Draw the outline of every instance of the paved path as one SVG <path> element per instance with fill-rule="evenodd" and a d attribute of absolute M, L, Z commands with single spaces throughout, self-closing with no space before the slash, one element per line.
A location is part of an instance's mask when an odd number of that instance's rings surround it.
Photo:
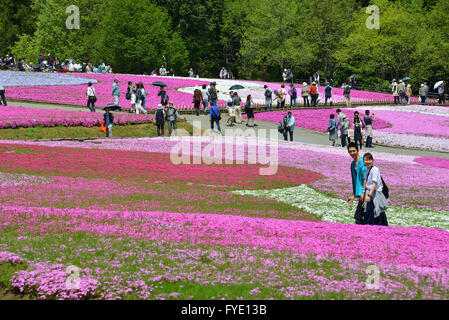
<path fill-rule="evenodd" d="M 398 147 L 377 146 L 372 149 L 367 149 L 373 151 L 404 155 L 410 155 L 420 157 L 436 157 L 449 159 L 449 153 L 429 151 L 422 150 L 406 149 Z M 329 140 L 327 133 L 322 133 L 310 130 L 295 127 L 294 132 L 294 141 L 312 144 L 324 145 L 328 146 L 332 143 Z M 205 130 L 210 129 L 210 117 L 202 114 L 200 116 L 190 115 L 184 116 L 190 124 L 194 124 L 194 120 L 198 124 L 200 124 L 200 129 Z M 239 124 L 234 127 L 227 127 L 226 122 L 228 118 L 226 114 L 222 114 L 222 119 L 220 123 L 224 135 L 234 135 L 234 129 L 243 129 L 241 130 L 249 129 L 245 126 L 246 122 L 246 118 L 244 124 Z M 268 130 L 273 129 L 277 131 L 277 124 L 271 122 L 261 121 L 256 121 L 257 127 L 255 128 L 249 128 L 257 130 L 262 129 Z M 278 139 L 284 139 L 282 134 L 278 133 Z M 269 137 L 267 130 L 267 138 Z"/>
<path fill-rule="evenodd" d="M 397 147 L 389 147 L 376 145 L 374 149 L 368 149 L 378 152 L 385 152 L 393 154 L 408 155 L 419 157 L 433 157 L 449 159 L 449 153 L 432 151 L 408 149 Z M 294 133 L 294 141 L 312 144 L 324 145 L 329 146 L 330 142 L 328 138 L 328 134 L 300 128 L 295 128 Z M 29 108 L 46 109 L 51 109 L 87 111 L 87 107 L 78 107 L 66 106 L 42 103 L 21 102 L 12 102 L 11 105 Z M 202 130 L 206 130 L 210 129 L 210 117 L 201 113 L 198 117 L 195 115 L 183 115 L 189 123 L 194 124 L 195 120 L 195 127 Z M 240 124 L 234 127 L 227 127 L 226 122 L 228 118 L 227 114 L 222 114 L 222 119 L 220 123 L 224 135 L 232 135 L 235 133 L 233 129 L 249 129 L 245 126 L 246 118 L 244 124 Z M 273 129 L 277 131 L 277 124 L 271 122 L 261 121 L 256 121 L 257 127 L 251 129 L 259 130 L 263 129 L 267 130 Z M 278 133 L 278 139 L 284 139 L 283 135 Z M 267 139 L 268 137 L 268 131 L 267 132 Z"/>

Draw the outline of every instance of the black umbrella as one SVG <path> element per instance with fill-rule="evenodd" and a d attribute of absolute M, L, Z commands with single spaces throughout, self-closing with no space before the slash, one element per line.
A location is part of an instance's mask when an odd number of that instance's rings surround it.
<path fill-rule="evenodd" d="M 108 109 L 110 109 L 110 111 L 120 111 L 121 109 L 121 107 L 117 105 L 113 104 L 109 104 L 102 109 L 105 111 Z"/>
<path fill-rule="evenodd" d="M 244 89 L 244 87 L 240 85 L 236 85 L 232 86 L 229 90 L 235 90 Z"/>
<path fill-rule="evenodd" d="M 164 83 L 160 81 L 158 81 L 151 84 L 154 86 L 165 87 L 166 87 L 168 86 Z"/>

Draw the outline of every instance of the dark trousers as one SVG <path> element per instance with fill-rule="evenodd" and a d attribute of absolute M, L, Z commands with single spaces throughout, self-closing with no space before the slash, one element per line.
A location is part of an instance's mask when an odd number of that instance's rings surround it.
<path fill-rule="evenodd" d="M 312 107 L 316 107 L 317 105 L 318 94 L 312 94 L 311 97 L 311 101 Z"/>
<path fill-rule="evenodd" d="M 398 96 L 394 96 L 394 102 L 395 104 L 399 104 L 400 102 L 400 97 Z"/>
<path fill-rule="evenodd" d="M 1 96 L 0 106 L 3 102 L 3 105 L 7 106 L 7 102 L 5 96 L 5 90 L 0 90 L 0 98 Z"/>
<path fill-rule="evenodd" d="M 87 103 L 87 107 L 89 108 L 91 112 L 95 112 L 95 102 L 93 101 L 93 97 L 89 97 Z"/>
<path fill-rule="evenodd" d="M 331 99 L 333 97 L 329 96 L 325 96 L 325 102 L 324 106 L 327 106 L 327 101 Z M 333 104 L 332 99 L 330 102 L 330 106 L 334 105 Z"/>
<path fill-rule="evenodd" d="M 280 102 L 278 99 L 277 104 L 277 108 L 284 108 L 285 106 L 285 99 Z"/>
<path fill-rule="evenodd" d="M 421 104 L 426 104 L 426 97 L 424 96 L 420 96 L 421 100 Z"/>
<path fill-rule="evenodd" d="M 293 141 L 293 130 L 290 128 L 284 128 L 283 137 L 284 135 L 284 140 L 287 141 L 288 141 L 288 133 L 290 136 L 290 141 Z"/>
<path fill-rule="evenodd" d="M 199 110 L 201 101 L 196 101 L 195 99 L 194 106 L 196 113 L 196 115 L 199 116 Z"/>
<path fill-rule="evenodd" d="M 361 150 L 363 145 L 362 140 L 363 139 L 359 139 L 354 141 L 356 142 L 354 143 L 359 144 L 359 149 Z"/>
<path fill-rule="evenodd" d="M 444 104 L 445 103 L 445 99 L 444 94 L 440 95 L 439 96 L 439 104 Z"/>
<path fill-rule="evenodd" d="M 290 100 L 290 107 L 292 107 L 296 108 L 297 106 L 296 99 L 298 98 L 294 97 L 296 98 L 291 97 Z"/>
<path fill-rule="evenodd" d="M 215 119 L 211 119 L 211 129 L 214 130 L 214 123 L 216 123 L 218 131 L 222 132 L 221 131 L 220 122 L 218 119 L 214 118 Z"/>
<path fill-rule="evenodd" d="M 310 107 L 310 105 L 309 101 L 308 96 L 304 96 L 306 97 L 303 97 L 304 103 L 304 107 Z"/>
<path fill-rule="evenodd" d="M 364 216 L 365 214 L 363 206 L 363 202 L 359 201 L 358 202 L 358 203 L 356 211 L 354 216 L 355 222 L 356 224 L 363 225 L 364 223 Z"/>
<path fill-rule="evenodd" d="M 347 145 L 347 140 L 349 144 L 350 142 L 350 140 L 347 134 L 341 134 L 341 146 L 344 147 Z"/>
<path fill-rule="evenodd" d="M 383 211 L 376 219 L 374 216 L 374 205 L 373 200 L 375 199 L 371 199 L 371 200 L 368 204 L 367 202 L 366 210 L 364 218 L 364 225 L 379 225 L 388 226 L 388 223 L 387 218 L 385 213 Z"/>
<path fill-rule="evenodd" d="M 372 146 L 372 137 L 367 137 L 366 140 L 366 145 L 364 145 L 368 148 L 371 148 Z"/>
<path fill-rule="evenodd" d="M 161 123 L 157 124 L 157 135 L 160 136 L 162 135 L 163 136 L 165 135 L 164 128 L 164 123 L 160 124 Z"/>

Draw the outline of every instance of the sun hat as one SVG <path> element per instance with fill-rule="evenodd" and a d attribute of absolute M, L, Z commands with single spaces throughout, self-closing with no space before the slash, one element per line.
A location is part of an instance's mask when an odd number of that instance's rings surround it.
<path fill-rule="evenodd" d="M 303 82 L 304 87 L 306 85 L 308 84 L 305 82 Z"/>

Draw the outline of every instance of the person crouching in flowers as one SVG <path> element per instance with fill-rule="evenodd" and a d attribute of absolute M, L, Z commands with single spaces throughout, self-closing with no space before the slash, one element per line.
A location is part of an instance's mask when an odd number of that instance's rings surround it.
<path fill-rule="evenodd" d="M 112 137 L 112 130 L 114 118 L 112 113 L 110 112 L 110 108 L 106 108 L 105 111 L 104 117 L 104 121 L 106 128 L 106 136 L 108 137 Z"/>
<path fill-rule="evenodd" d="M 388 226 L 387 218 L 385 212 L 388 207 L 388 203 L 382 191 L 382 187 L 383 187 L 381 175 L 379 168 L 373 165 L 374 160 L 371 153 L 367 153 L 363 155 L 363 160 L 366 167 L 366 171 L 363 188 L 363 192 L 360 200 L 366 204 L 366 208 L 364 220 L 364 225 L 379 225 Z"/>

